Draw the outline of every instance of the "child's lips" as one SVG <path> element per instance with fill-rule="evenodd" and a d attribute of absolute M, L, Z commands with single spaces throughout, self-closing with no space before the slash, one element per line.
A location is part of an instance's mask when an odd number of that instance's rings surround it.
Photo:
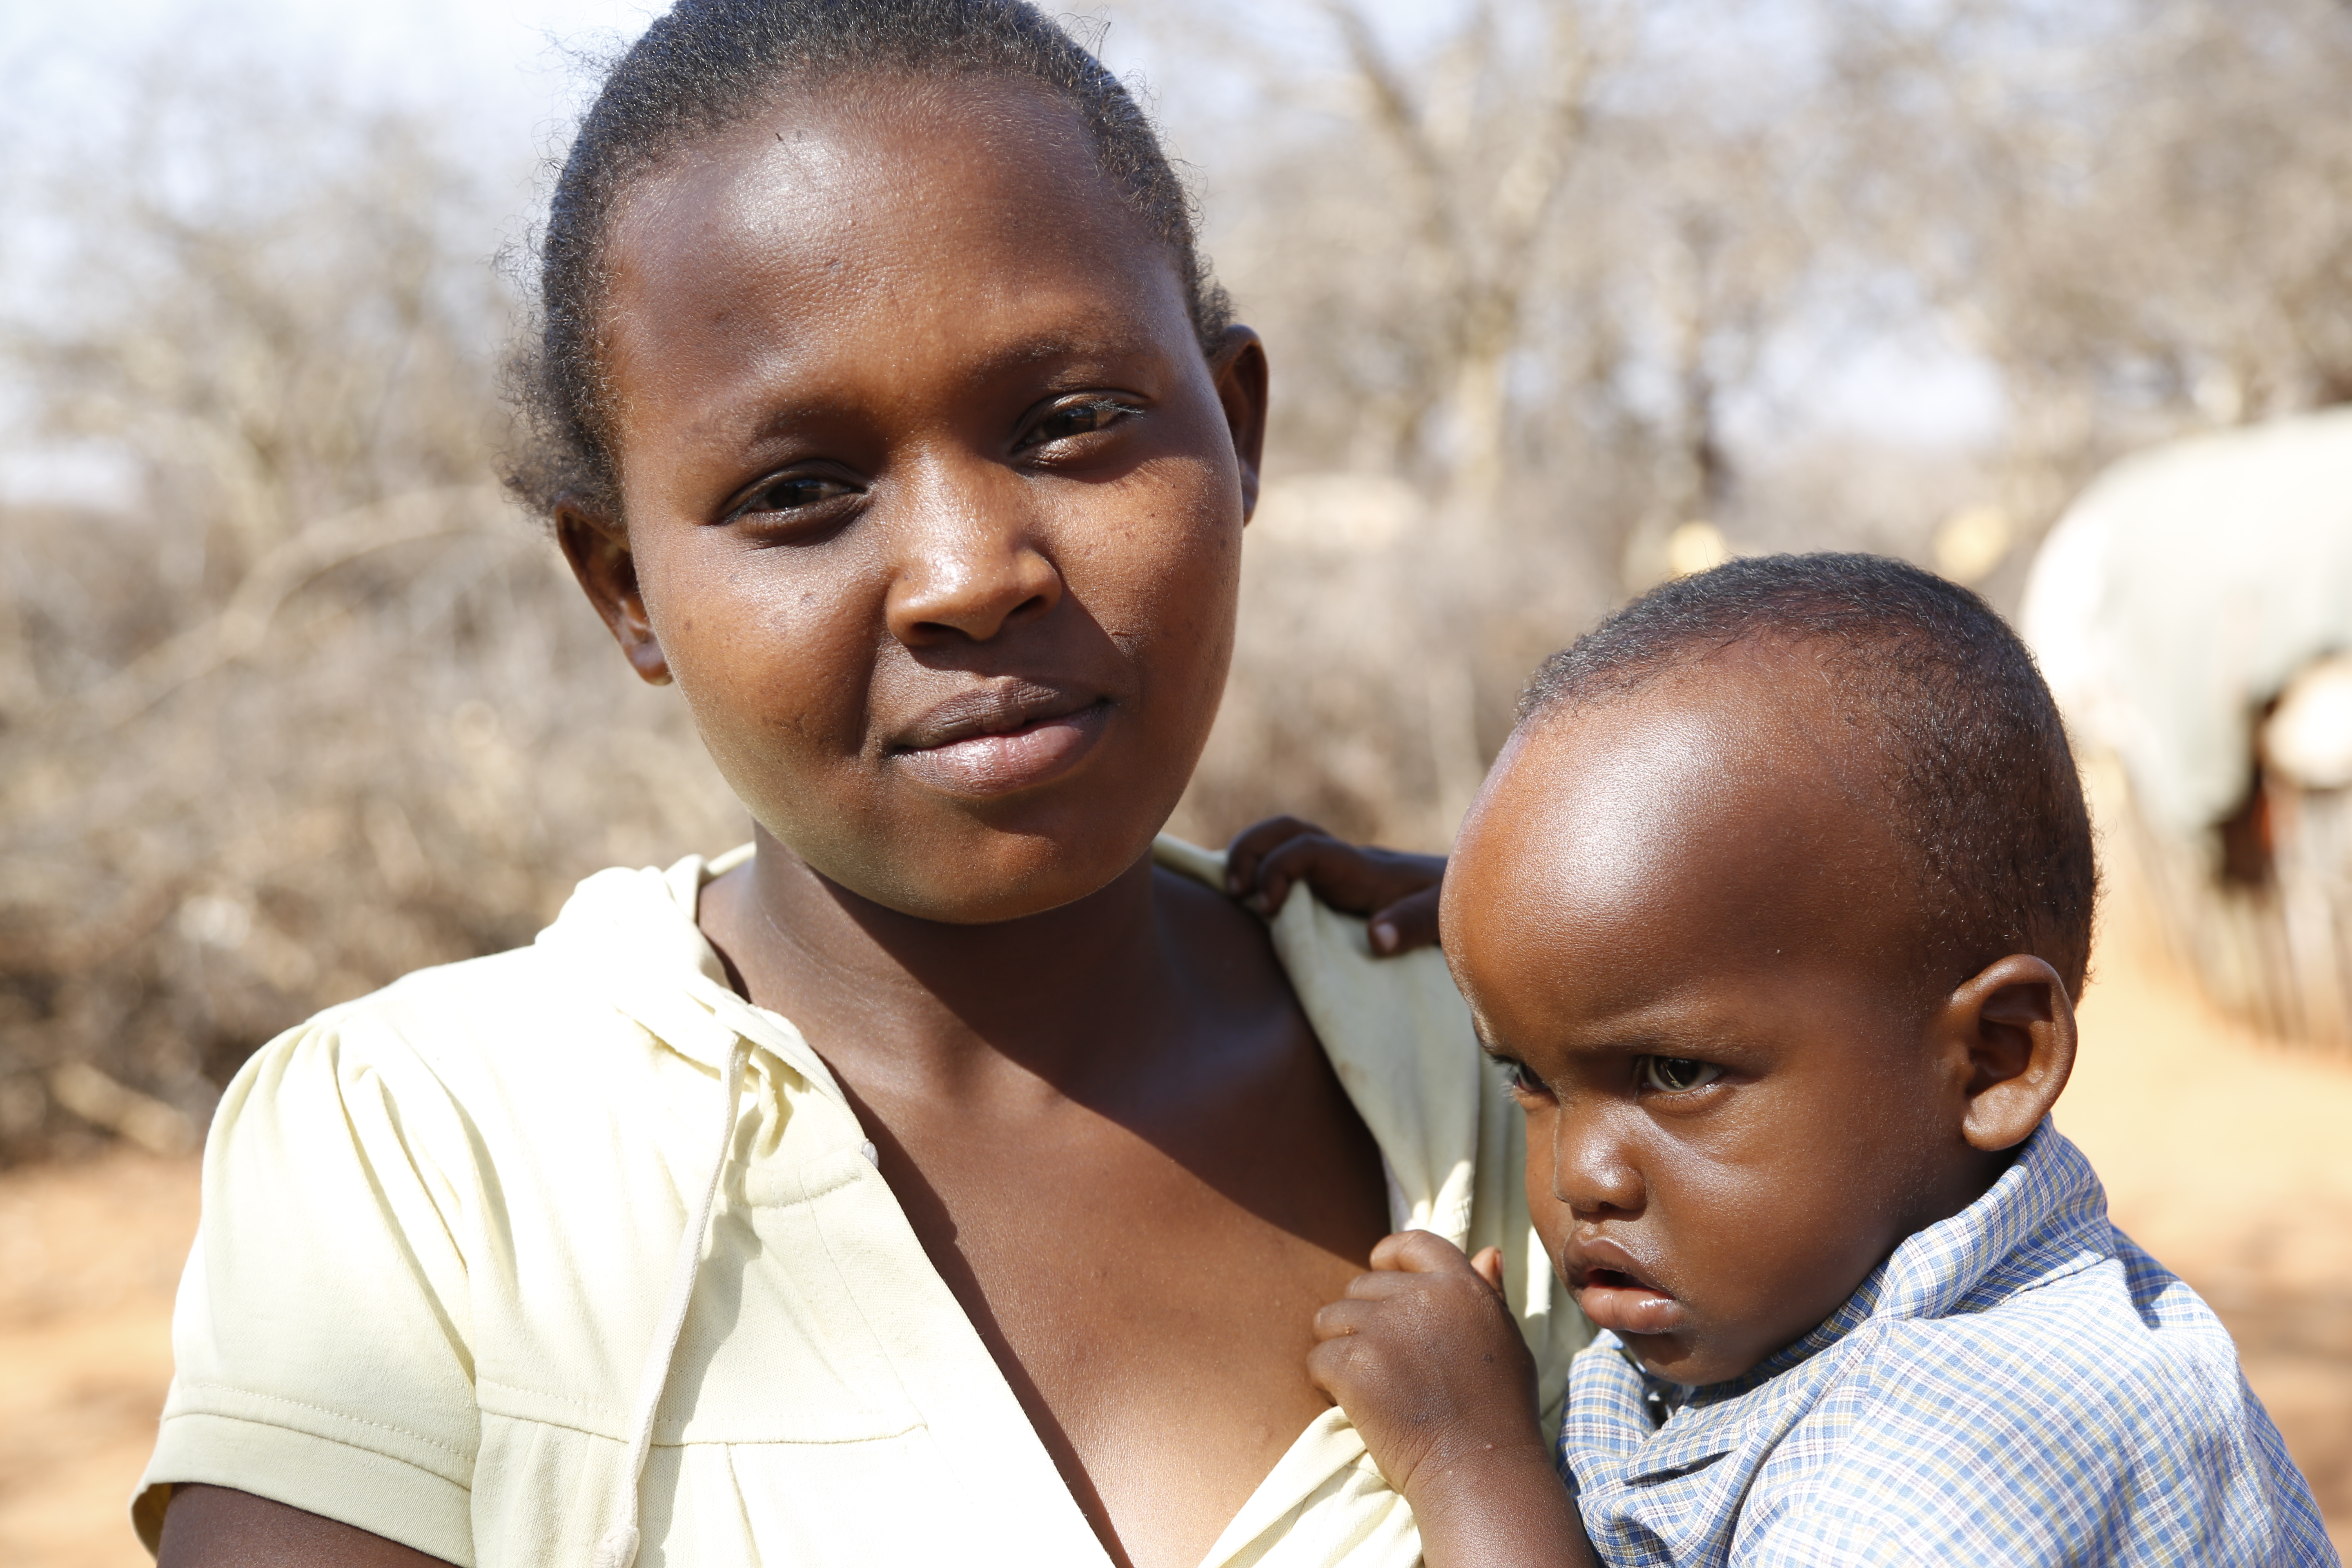
<path fill-rule="evenodd" d="M 1570 1269 L 1571 1292 L 1582 1310 L 1596 1326 L 1624 1335 L 1654 1335 L 1671 1332 L 1682 1326 L 1687 1314 L 1684 1304 L 1669 1293 L 1644 1281 L 1628 1268 L 1597 1261 L 1588 1261 Z"/>

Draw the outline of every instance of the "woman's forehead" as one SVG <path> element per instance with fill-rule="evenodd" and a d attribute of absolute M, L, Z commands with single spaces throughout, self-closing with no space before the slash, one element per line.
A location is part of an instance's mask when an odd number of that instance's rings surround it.
<path fill-rule="evenodd" d="M 898 188 L 934 201 L 949 199 L 992 170 L 1013 168 L 1045 200 L 1085 184 L 1085 197 L 1118 202 L 1101 174 L 1084 123 L 1073 107 L 1035 84 L 1007 78 L 977 75 L 953 78 L 870 77 L 833 84 L 783 86 L 763 104 L 723 126 L 682 142 L 638 182 L 625 200 L 624 222 L 647 205 L 666 213 L 682 205 L 703 208 L 720 199 L 754 216 L 762 205 L 794 211 L 807 204 L 864 199 Z"/>
<path fill-rule="evenodd" d="M 1077 115 L 1048 94 L 1018 83 L 979 78 L 798 95 L 710 139 L 642 182 L 615 223 L 606 302 L 606 370 L 624 405 L 639 404 L 656 386 L 665 398 L 730 400 L 726 384 L 789 379 L 802 385 L 880 371 L 981 376 L 993 360 L 1093 343 L 1128 353 L 1145 342 L 1165 353 L 1193 352 L 1192 326 L 1171 250 L 1133 214 L 1099 168 Z"/>
<path fill-rule="evenodd" d="M 831 291 L 846 280 L 863 290 L 988 292 L 1016 288 L 1036 272 L 1070 271 L 1131 292 L 1175 280 L 1172 254 L 1134 213 L 1099 167 L 1083 123 L 1071 107 L 1028 85 L 991 77 L 899 83 L 892 79 L 793 95 L 685 150 L 637 184 L 616 216 L 608 259 L 616 295 L 633 289 L 642 294 Z"/>

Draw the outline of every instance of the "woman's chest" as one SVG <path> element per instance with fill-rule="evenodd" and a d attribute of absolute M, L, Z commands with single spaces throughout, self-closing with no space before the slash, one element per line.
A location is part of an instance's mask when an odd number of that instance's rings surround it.
<path fill-rule="evenodd" d="M 998 1363 L 1090 1522 L 1136 1568 L 1192 1568 L 1304 1429 L 1330 1405 L 1305 1375 L 1315 1312 L 1366 1266 L 1361 1258 L 1286 1229 L 1147 1145 L 1038 1163 L 1035 1182 L 993 1183 L 985 1194 L 966 1191 L 914 1219 L 925 1249 Z M 1360 1242 L 1365 1253 L 1383 1229 L 1376 1160 L 1370 1173 Z"/>
<path fill-rule="evenodd" d="M 855 1141 L 812 1152 L 795 1137 L 730 1174 L 709 1227 L 680 1334 L 659 1394 L 642 1485 L 645 1563 L 894 1564 L 934 1562 L 942 1539 L 971 1541 L 967 1560 L 1101 1564 L 1101 1551 L 988 1352 L 911 1235 L 891 1193 Z M 616 1182 L 601 1214 L 576 1191 L 562 1200 L 509 1189 L 506 1215 L 522 1278 L 507 1284 L 484 1278 L 470 1335 L 482 1433 L 472 1492 L 479 1563 L 586 1561 L 631 1482 L 622 1471 L 646 1356 L 656 1338 L 677 1226 L 663 1226 L 660 1172 Z"/>
<path fill-rule="evenodd" d="M 1138 1537 L 1130 1562 L 1193 1564 L 1324 1407 L 1301 1372 L 1313 1310 L 1355 1270 L 1177 1169 L 1139 1173 L 1116 1157 L 1013 1159 L 1039 1179 L 981 1193 L 949 1183 L 956 1210 L 888 1147 L 870 1154 L 847 1109 L 801 1103 L 774 1143 L 748 1106 L 658 1407 L 644 1487 L 646 1539 L 672 1562 L 920 1563 L 954 1538 L 967 1559 L 1103 1564 L 1103 1521 Z M 679 1234 L 672 1173 L 624 1158 L 604 1179 L 544 1190 L 521 1171 L 499 1195 L 502 1268 L 482 1269 L 469 1335 L 484 1426 L 474 1496 L 481 1563 L 542 1561 L 593 1543 L 625 1481 L 615 1472 Z M 1384 1519 L 1394 1500 L 1332 1472 L 1323 1507 Z"/>
<path fill-rule="evenodd" d="M 1096 1531 L 1137 1568 L 1192 1568 L 1305 1429 L 1330 1405 L 1305 1375 L 1316 1310 L 1339 1297 L 1389 1226 L 1380 1155 L 1334 1082 L 1272 1085 L 1262 1100 L 1232 1103 L 1206 1125 L 1134 1115 L 1119 1118 L 1066 1103 L 1033 1118 L 947 1119 L 866 1106 L 885 1172 L 926 1255 L 987 1347 Z"/>

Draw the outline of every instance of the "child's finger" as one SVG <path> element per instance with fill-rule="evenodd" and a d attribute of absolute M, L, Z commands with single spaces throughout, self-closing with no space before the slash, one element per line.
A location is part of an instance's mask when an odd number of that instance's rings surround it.
<path fill-rule="evenodd" d="M 1381 1300 L 1412 1289 L 1416 1276 L 1413 1272 L 1399 1269 L 1382 1269 L 1356 1276 L 1345 1289 L 1346 1299 L 1360 1300 Z"/>
<path fill-rule="evenodd" d="M 1326 1305 L 1318 1311 L 1313 1321 L 1313 1331 L 1318 1342 L 1358 1335 L 1371 1327 L 1379 1309 L 1378 1303 L 1352 1299 L 1345 1299 Z"/>
<path fill-rule="evenodd" d="M 1370 942 L 1377 956 L 1388 957 L 1439 944 L 1439 910 L 1442 882 L 1398 900 L 1372 916 L 1370 927 Z"/>
<path fill-rule="evenodd" d="M 1390 1235 L 1376 1245 L 1371 1256 L 1373 1269 L 1412 1274 L 1425 1274 L 1468 1268 L 1470 1263 L 1459 1247 L 1436 1234 L 1424 1230 L 1411 1230 Z"/>
<path fill-rule="evenodd" d="M 1404 902 L 1413 895 L 1441 886 L 1445 859 L 1442 857 L 1412 855 L 1355 845 L 1318 832 L 1296 837 L 1265 854 L 1257 866 L 1264 912 L 1274 913 L 1291 882 L 1307 881 L 1320 900 L 1337 910 L 1368 916 L 1379 909 Z M 1433 933 L 1435 907 L 1433 896 L 1426 916 Z"/>
<path fill-rule="evenodd" d="M 1370 874 L 1362 850 L 1318 831 L 1296 836 L 1264 854 L 1256 867 L 1256 893 L 1250 900 L 1260 913 L 1270 917 L 1280 910 L 1293 883 L 1306 880 L 1326 905 L 1352 912 L 1364 912 L 1381 891 Z"/>
<path fill-rule="evenodd" d="M 1471 1268 L 1493 1289 L 1499 1294 L 1504 1290 L 1503 1269 L 1503 1258 L 1499 1247 L 1490 1246 L 1483 1249 L 1470 1259 Z"/>
<path fill-rule="evenodd" d="M 1277 816 L 1259 822 L 1242 831 L 1227 846 L 1227 890 L 1237 897 L 1256 888 L 1263 858 L 1283 844 L 1303 835 L 1327 836 L 1319 826 L 1288 816 Z"/>
<path fill-rule="evenodd" d="M 1364 1350 L 1355 1335 L 1343 1334 L 1322 1339 L 1308 1352 L 1305 1369 L 1309 1382 L 1343 1407 L 1357 1390 Z"/>

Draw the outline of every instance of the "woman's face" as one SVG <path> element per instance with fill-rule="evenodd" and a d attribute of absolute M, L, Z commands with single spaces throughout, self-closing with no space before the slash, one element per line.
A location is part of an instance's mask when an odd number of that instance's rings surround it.
<path fill-rule="evenodd" d="M 1213 721 L 1229 662 L 1244 522 L 1254 498 L 1265 401 L 1265 362 L 1253 336 L 1238 331 L 1213 365 L 1201 355 L 1171 258 L 1101 178 L 1076 116 L 1045 95 L 1013 82 L 865 82 L 793 100 L 693 146 L 632 189 L 614 227 L 604 354 L 627 530 L 572 513 L 559 519 L 568 554 L 642 675 L 677 679 L 716 763 L 762 827 L 829 879 L 901 912 L 963 923 L 1018 918 L 1086 897 L 1137 862 L 1182 791 Z"/>

